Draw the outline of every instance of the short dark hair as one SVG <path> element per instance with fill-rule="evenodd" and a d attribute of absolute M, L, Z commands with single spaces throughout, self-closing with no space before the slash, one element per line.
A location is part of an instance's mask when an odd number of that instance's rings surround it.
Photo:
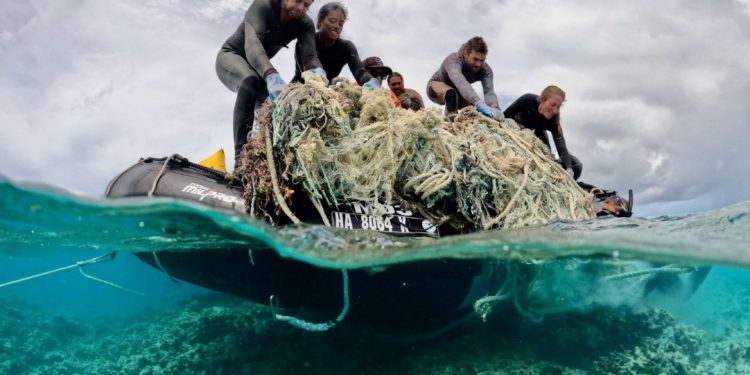
<path fill-rule="evenodd" d="M 479 53 L 486 54 L 488 53 L 487 45 L 483 38 L 479 36 L 475 36 L 468 40 L 465 45 L 465 51 L 468 53 L 475 51 Z"/>
<path fill-rule="evenodd" d="M 388 83 L 390 80 L 390 78 L 395 77 L 393 76 L 401 78 L 403 82 L 403 76 L 399 72 L 395 72 L 395 71 L 391 73 L 391 74 L 388 78 Z"/>
<path fill-rule="evenodd" d="M 321 23 L 326 17 L 329 13 L 335 10 L 340 10 L 344 15 L 345 21 L 348 16 L 348 11 L 346 7 L 342 3 L 334 1 L 335 2 L 330 2 L 323 5 L 320 9 L 318 13 L 317 20 L 317 27 L 319 28 Z"/>

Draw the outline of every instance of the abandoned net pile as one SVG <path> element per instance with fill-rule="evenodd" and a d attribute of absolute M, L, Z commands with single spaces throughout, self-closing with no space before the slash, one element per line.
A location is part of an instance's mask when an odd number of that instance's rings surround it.
<path fill-rule="evenodd" d="M 554 218 L 580 220 L 594 217 L 591 200 L 553 159 L 548 148 L 529 130 L 521 130 L 511 119 L 499 122 L 486 118 L 471 108 L 462 110 L 453 121 L 446 120 L 439 109 L 429 109 L 417 112 L 395 108 L 386 90 L 365 90 L 353 86 L 344 78 L 335 78 L 328 88 L 313 77 L 306 77 L 306 84 L 292 84 L 271 104 L 267 102 L 258 115 L 258 126 L 243 149 L 240 170 L 250 214 L 278 223 L 288 221 L 298 222 L 297 216 L 300 211 L 315 212 L 327 223 L 324 207 L 333 207 L 353 201 L 365 202 L 376 213 L 384 213 L 386 204 L 396 204 L 421 213 L 435 223 L 446 223 L 459 231 L 498 228 L 512 228 L 545 223 Z"/>

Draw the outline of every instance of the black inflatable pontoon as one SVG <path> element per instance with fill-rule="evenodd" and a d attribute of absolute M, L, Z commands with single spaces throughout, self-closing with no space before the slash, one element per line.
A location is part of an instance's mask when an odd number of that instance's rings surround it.
<path fill-rule="evenodd" d="M 214 290 L 239 296 L 264 304 L 270 303 L 281 311 L 291 312 L 310 321 L 324 322 L 333 320 L 345 306 L 343 290 L 349 298 L 347 321 L 369 325 L 378 332 L 398 336 L 421 335 L 439 331 L 473 313 L 473 304 L 480 298 L 497 293 L 506 276 L 496 260 L 439 259 L 393 265 L 384 268 L 348 270 L 344 278 L 341 270 L 320 268 L 283 257 L 262 243 L 258 242 L 231 249 L 198 249 L 188 252 L 163 251 L 135 253 L 141 260 L 179 279 Z M 106 197 L 113 198 L 155 196 L 176 198 L 196 202 L 220 209 L 246 213 L 242 186 L 221 172 L 192 163 L 180 156 L 174 155 L 168 158 L 144 158 L 114 178 L 106 188 Z M 393 215 L 375 220 L 354 203 L 349 212 L 329 212 L 333 226 L 354 229 L 369 228 L 396 235 L 438 236 L 439 232 L 432 223 L 412 213 L 394 209 Z M 630 216 L 632 207 L 632 191 L 628 200 L 621 199 L 615 192 L 600 189 L 594 192 L 598 215 Z M 647 293 L 664 285 L 684 284 L 694 292 L 706 276 L 709 268 L 700 268 L 686 279 L 655 277 L 645 286 Z M 310 205 L 304 216 L 306 202 L 295 202 L 296 213 L 304 223 L 320 223 L 318 211 Z M 597 189 L 584 184 L 584 188 Z"/>

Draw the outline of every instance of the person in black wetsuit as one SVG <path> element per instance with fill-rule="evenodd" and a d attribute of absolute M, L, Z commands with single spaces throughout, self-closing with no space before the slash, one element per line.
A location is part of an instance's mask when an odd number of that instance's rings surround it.
<path fill-rule="evenodd" d="M 252 127 L 256 103 L 262 103 L 268 94 L 274 101 L 287 84 L 269 61 L 282 47 L 286 47 L 292 40 L 297 39 L 300 45 L 300 60 L 305 70 L 309 70 L 319 75 L 327 82 L 325 73 L 315 51 L 315 29 L 313 21 L 305 14 L 314 0 L 254 0 L 245 14 L 244 19 L 235 32 L 227 40 L 221 48 L 216 59 L 216 70 L 219 78 L 226 87 L 238 94 L 234 108 L 233 125 L 235 162 L 237 163 L 243 146 L 247 141 L 247 135 Z"/>
<path fill-rule="evenodd" d="M 576 181 L 582 173 L 582 164 L 575 156 L 571 155 L 567 149 L 560 122 L 560 111 L 565 98 L 565 92 L 557 86 L 552 85 L 545 88 L 540 95 L 528 93 L 520 97 L 503 112 L 506 118 L 514 119 L 520 126 L 533 130 L 536 136 L 540 139 L 551 149 L 550 143 L 546 131 L 552 133 L 555 146 L 563 167 Z"/>
<path fill-rule="evenodd" d="M 317 25 L 318 31 L 315 35 L 315 45 L 317 54 L 329 80 L 339 76 L 344 66 L 348 66 L 356 82 L 366 88 L 372 89 L 380 85 L 378 81 L 366 71 L 355 46 L 351 41 L 340 38 L 341 33 L 348 16 L 348 12 L 345 6 L 339 2 L 329 2 L 320 8 L 317 18 Z M 303 56 L 304 44 L 299 39 L 295 48 L 295 62 L 296 68 L 295 75 L 292 81 L 302 81 L 302 71 L 305 70 Z"/>

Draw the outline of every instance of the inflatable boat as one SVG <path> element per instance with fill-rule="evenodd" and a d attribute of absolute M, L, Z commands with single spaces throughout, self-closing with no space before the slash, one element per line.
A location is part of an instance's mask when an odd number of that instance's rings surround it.
<path fill-rule="evenodd" d="M 308 322 L 337 322 L 347 313 L 346 321 L 370 326 L 378 332 L 401 336 L 438 332 L 475 313 L 477 301 L 488 296 L 501 295 L 508 282 L 507 268 L 497 260 L 463 259 L 439 259 L 398 264 L 374 269 L 354 269 L 343 272 L 336 269 L 326 269 L 283 257 L 262 243 L 252 243 L 245 246 L 229 249 L 198 249 L 188 252 L 172 252 L 166 251 L 135 253 L 141 260 L 175 278 L 218 291 L 228 293 L 272 306 L 281 318 L 295 314 L 294 320 Z M 117 176 L 107 186 L 106 197 L 114 198 L 154 196 L 176 198 L 207 205 L 217 209 L 246 213 L 242 185 L 221 171 L 191 162 L 177 154 L 166 158 L 144 158 Z M 338 207 L 327 211 L 332 226 L 355 230 L 374 230 L 397 236 L 440 237 L 442 228 L 413 212 L 394 206 L 387 216 L 370 216 L 366 206 L 351 202 L 347 208 Z M 598 189 L 595 193 L 595 203 L 600 215 L 630 216 L 632 209 L 632 191 L 628 200 L 619 197 L 615 192 Z M 304 222 L 319 224 L 320 214 L 310 206 L 311 215 L 299 215 Z M 303 328 L 323 330 L 332 325 L 306 324 Z M 296 207 L 305 207 L 303 202 Z"/>

